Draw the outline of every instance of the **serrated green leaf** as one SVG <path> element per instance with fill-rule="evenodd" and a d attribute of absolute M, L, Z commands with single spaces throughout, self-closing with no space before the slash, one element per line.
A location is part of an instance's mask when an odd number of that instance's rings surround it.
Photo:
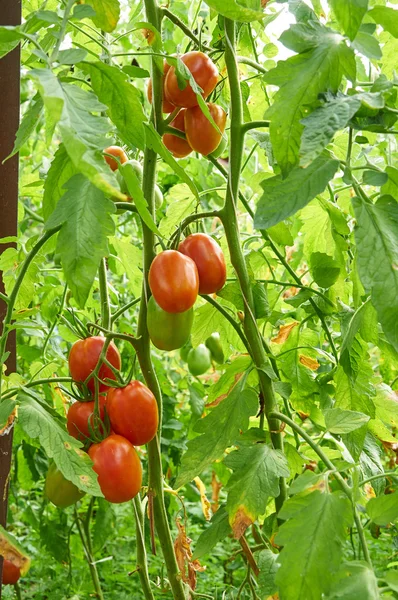
<path fill-rule="evenodd" d="M 0 58 L 6 55 L 10 52 L 17 47 L 23 37 L 19 27 L 5 26 L 0 26 Z"/>
<path fill-rule="evenodd" d="M 382 495 L 372 499 L 367 503 L 366 508 L 368 514 L 372 521 L 378 525 L 387 525 L 398 520 L 398 493 L 396 492 L 392 494 Z"/>
<path fill-rule="evenodd" d="M 227 505 L 229 520 L 235 537 L 240 537 L 248 526 L 256 520 L 258 516 L 265 513 L 268 497 L 277 497 L 280 492 L 279 481 L 280 477 L 289 477 L 290 473 L 286 458 L 280 450 L 274 450 L 264 443 L 255 443 L 252 445 L 244 446 L 229 454 L 224 460 L 227 467 L 234 471 L 228 482 L 227 488 L 228 492 Z"/>
<path fill-rule="evenodd" d="M 117 273 L 126 274 L 127 281 L 126 283 L 128 287 L 137 298 L 140 294 L 142 288 L 143 274 L 141 266 L 142 254 L 142 250 L 131 243 L 130 239 L 117 237 L 110 238 L 110 242 L 114 248 L 121 264 L 121 268 L 118 270 L 118 261 L 116 261 L 116 267 Z"/>
<path fill-rule="evenodd" d="M 319 252 L 314 252 L 310 258 L 310 270 L 314 280 L 321 288 L 330 288 L 337 280 L 340 274 L 340 266 L 336 260 L 326 254 Z"/>
<path fill-rule="evenodd" d="M 345 0 L 342 2 L 339 0 L 331 0 L 330 4 L 335 14 L 338 21 L 346 35 L 352 40 L 356 37 L 357 33 L 368 8 L 368 0 Z"/>
<path fill-rule="evenodd" d="M 58 63 L 68 65 L 73 65 L 84 60 L 87 55 L 87 51 L 80 49 L 71 48 L 66 50 L 61 50 L 58 55 L 57 60 Z"/>
<path fill-rule="evenodd" d="M 117 127 L 121 137 L 126 144 L 143 150 L 145 147 L 145 131 L 143 123 L 146 118 L 142 106 L 142 100 L 140 94 L 133 84 L 127 82 L 127 75 L 117 67 L 110 66 L 102 62 L 95 62 L 84 65 L 84 69 L 90 73 L 92 87 L 101 102 L 107 105 L 110 118 Z"/>
<path fill-rule="evenodd" d="M 28 108 L 24 114 L 22 121 L 18 129 L 13 149 L 12 151 L 5 160 L 7 160 L 16 154 L 29 139 L 38 123 L 43 110 L 43 101 L 39 95 L 35 95 L 31 101 Z"/>
<path fill-rule="evenodd" d="M 336 580 L 333 584 L 332 589 L 326 600 L 360 600 L 375 600 L 379 598 L 377 579 L 373 570 L 366 562 L 356 561 L 346 562 L 337 574 Z"/>
<path fill-rule="evenodd" d="M 188 442 L 188 448 L 182 459 L 181 467 L 176 480 L 175 487 L 177 488 L 187 483 L 202 472 L 205 468 L 217 459 L 221 457 L 223 453 L 239 436 L 240 431 L 245 431 L 249 424 L 249 417 L 254 415 L 258 408 L 258 398 L 254 389 L 246 388 L 247 376 L 245 374 L 238 382 L 226 398 L 219 403 L 207 416 L 196 423 L 195 429 L 202 434 Z"/>
<path fill-rule="evenodd" d="M 265 229 L 277 224 L 292 215 L 305 206 L 316 196 L 323 192 L 328 182 L 333 178 L 339 167 L 339 162 L 331 159 L 326 153 L 319 157 L 305 169 L 297 167 L 291 171 L 285 180 L 279 175 L 265 180 L 260 184 L 264 191 L 258 203 L 254 219 L 254 225 L 256 229 Z"/>
<path fill-rule="evenodd" d="M 161 221 L 159 227 L 160 231 L 163 236 L 168 237 L 173 233 L 183 220 L 186 217 L 191 214 L 196 204 L 196 199 L 190 188 L 185 184 L 177 184 L 168 191 L 166 216 Z"/>
<path fill-rule="evenodd" d="M 54 210 L 60 198 L 65 192 L 64 184 L 74 175 L 78 173 L 78 169 L 74 165 L 67 152 L 65 146 L 61 144 L 55 154 L 46 178 L 44 184 L 43 207 L 43 216 L 46 221 L 48 219 Z"/>
<path fill-rule="evenodd" d="M 331 409 L 326 409 L 324 412 L 326 427 L 331 433 L 338 434 L 345 434 L 355 430 L 361 427 L 370 421 L 370 416 L 363 413 L 349 410 L 343 410 L 339 408 L 333 408 Z"/>
<path fill-rule="evenodd" d="M 223 0 L 205 0 L 210 7 L 226 18 L 240 22 L 248 22 L 260 20 L 265 16 L 262 10 L 260 0 L 229 0 L 227 3 Z"/>
<path fill-rule="evenodd" d="M 352 45 L 356 50 L 365 56 L 370 59 L 374 59 L 378 60 L 382 58 L 382 51 L 380 46 L 378 42 L 375 37 L 365 32 L 359 31 Z"/>
<path fill-rule="evenodd" d="M 80 449 L 82 444 L 70 436 L 52 416 L 36 401 L 31 392 L 22 390 L 18 395 L 19 408 L 18 413 L 18 420 L 25 433 L 32 438 L 39 438 L 41 444 L 49 458 L 52 458 L 64 476 L 82 490 L 93 495 L 102 496 L 97 480 L 97 476 L 91 467 L 92 463 L 87 454 Z"/>
<path fill-rule="evenodd" d="M 291 600 L 320 600 L 323 594 L 327 594 L 330 590 L 334 574 L 340 565 L 342 558 L 342 548 L 346 535 L 346 528 L 352 523 L 352 510 L 350 501 L 338 493 L 331 494 L 316 491 L 304 496 L 292 498 L 285 503 L 279 515 L 283 519 L 288 519 L 281 527 L 275 541 L 283 547 L 278 559 L 280 567 L 276 575 L 276 582 L 279 587 L 281 597 L 285 597 Z"/>
<path fill-rule="evenodd" d="M 60 199 L 54 211 L 45 224 L 46 230 L 63 225 L 58 235 L 57 250 L 61 256 L 61 260 L 67 282 L 74 295 L 79 306 L 84 307 L 97 272 L 100 259 L 108 255 L 108 237 L 114 234 L 114 224 L 111 214 L 115 212 L 114 204 L 98 189 L 80 174 L 73 176 L 67 183 L 67 191 Z"/>
<path fill-rule="evenodd" d="M 347 47 L 343 36 L 317 23 L 310 21 L 305 24 L 292 25 L 282 41 L 286 44 L 286 37 L 295 38 L 294 49 L 299 48 L 299 54 L 278 63 L 277 67 L 267 72 L 264 77 L 268 84 L 279 86 L 279 90 L 274 97 L 274 102 L 264 115 L 271 119 L 270 132 L 273 151 L 285 178 L 297 163 L 303 126 L 301 122 L 311 104 L 316 102 L 320 93 L 328 91 L 337 92 L 343 75 L 351 80 L 355 80 L 355 60 L 353 50 Z"/>
<path fill-rule="evenodd" d="M 150 230 L 160 236 L 162 235 L 156 225 L 150 212 L 149 213 L 148 205 L 143 193 L 141 186 L 141 182 L 137 175 L 133 166 L 127 162 L 125 165 L 119 165 L 119 169 L 126 183 L 130 195 L 133 199 L 138 212 L 142 220 Z"/>
<path fill-rule="evenodd" d="M 360 278 L 366 292 L 370 293 L 372 302 L 377 311 L 378 317 L 388 340 L 398 351 L 398 208 L 398 204 L 392 197 L 386 197 L 388 201 L 375 204 L 366 203 L 356 198 L 352 198 L 357 224 L 355 231 L 355 238 L 357 246 L 357 261 Z"/>
<path fill-rule="evenodd" d="M 258 590 L 261 595 L 261 598 L 267 598 L 277 592 L 277 587 L 275 582 L 275 578 L 278 568 L 277 555 L 270 550 L 266 549 L 260 552 L 258 559 L 258 565 L 260 572 L 257 579 L 259 588 Z"/>
<path fill-rule="evenodd" d="M 229 524 L 228 515 L 225 506 L 220 506 L 217 512 L 213 516 L 210 523 L 210 526 L 203 531 L 199 537 L 195 545 L 195 549 L 191 560 L 196 560 L 209 553 L 217 543 L 221 541 L 231 533 L 231 528 Z"/>
<path fill-rule="evenodd" d="M 91 17 L 95 25 L 106 32 L 111 33 L 116 28 L 120 15 L 120 5 L 119 0 L 85 0 L 85 3 L 93 7 L 95 11 L 95 17 Z"/>
<path fill-rule="evenodd" d="M 217 309 L 208 303 L 194 310 L 194 320 L 191 332 L 192 344 L 195 347 L 202 343 L 214 332 L 220 333 L 220 341 L 225 356 L 229 357 L 231 353 L 231 347 L 240 350 L 244 348 L 243 344 L 235 330 L 232 326 L 221 314 Z"/>
<path fill-rule="evenodd" d="M 363 183 L 374 186 L 383 186 L 387 183 L 388 179 L 388 173 L 372 170 L 365 170 L 363 173 Z"/>
<path fill-rule="evenodd" d="M 369 16 L 378 24 L 382 26 L 384 30 L 388 31 L 393 37 L 398 38 L 398 11 L 392 7 L 384 6 L 376 6 L 369 12 Z"/>

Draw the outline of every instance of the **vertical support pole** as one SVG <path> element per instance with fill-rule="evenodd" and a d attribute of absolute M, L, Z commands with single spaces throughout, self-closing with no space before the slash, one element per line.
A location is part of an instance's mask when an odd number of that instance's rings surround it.
<path fill-rule="evenodd" d="M 20 46 L 0 60 L 0 192 L 0 238 L 17 235 L 18 183 L 18 154 L 2 165 L 2 161 L 12 150 L 19 123 L 20 99 Z M 0 524 L 5 527 L 7 516 L 9 477 L 12 453 L 13 425 L 0 432 Z M 0 0 L 0 24 L 13 26 L 21 24 L 21 0 Z M 12 332 L 8 340 L 7 350 L 9 354 L 6 364 L 8 373 L 16 371 L 16 341 L 15 332 Z M 6 309 L 5 303 L 0 300 L 0 330 L 1 332 Z M 0 254 L 13 244 L 0 244 Z M 1 597 L 2 561 L 0 557 L 0 599 Z M 0 291 L 4 293 L 4 288 L 0 271 Z"/>

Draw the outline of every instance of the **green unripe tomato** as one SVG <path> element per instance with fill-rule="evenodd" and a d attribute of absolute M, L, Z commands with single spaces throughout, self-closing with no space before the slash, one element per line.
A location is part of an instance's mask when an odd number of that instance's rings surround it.
<path fill-rule="evenodd" d="M 123 164 L 130 164 L 133 168 L 141 184 L 142 183 L 143 173 L 143 168 L 140 162 L 136 160 L 132 159 Z M 154 192 L 155 200 L 155 205 L 157 211 L 163 203 L 163 195 L 158 185 L 155 185 L 155 194 Z M 125 181 L 119 169 L 116 174 L 117 179 L 119 183 L 122 193 L 129 195 L 129 192 Z"/>
<path fill-rule="evenodd" d="M 224 134 L 222 137 L 220 142 L 216 149 L 209 155 L 214 158 L 218 158 L 223 154 L 227 147 L 228 141 L 228 137 Z"/>
<path fill-rule="evenodd" d="M 209 336 L 205 342 L 205 344 L 210 351 L 213 360 L 222 365 L 225 361 L 224 353 L 221 344 L 220 339 L 220 335 L 217 331 Z"/>
<path fill-rule="evenodd" d="M 191 349 L 193 348 L 190 338 L 188 340 L 180 350 L 180 358 L 185 362 L 187 362 L 188 355 Z"/>
<path fill-rule="evenodd" d="M 45 484 L 45 493 L 48 499 L 56 506 L 61 508 L 65 508 L 74 504 L 82 498 L 86 494 L 74 484 L 65 478 L 61 472 L 54 463 L 52 463 L 47 473 Z"/>
<path fill-rule="evenodd" d="M 181 313 L 169 313 L 163 310 L 156 302 L 152 295 L 148 302 L 147 311 L 147 325 L 150 338 L 152 342 L 158 349 L 170 351 L 180 348 L 188 341 L 193 323 L 193 308 Z"/>
<path fill-rule="evenodd" d="M 196 376 L 204 374 L 211 366 L 211 356 L 210 351 L 205 344 L 201 344 L 196 348 L 192 348 L 188 354 L 187 360 L 188 368 L 191 373 Z"/>

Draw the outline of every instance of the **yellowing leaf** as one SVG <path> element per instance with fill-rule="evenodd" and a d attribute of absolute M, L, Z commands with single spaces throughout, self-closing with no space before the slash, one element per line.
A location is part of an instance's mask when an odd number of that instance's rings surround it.
<path fill-rule="evenodd" d="M 303 355 L 299 355 L 299 362 L 307 368 L 311 370 L 315 371 L 319 368 L 320 364 L 317 360 L 307 356 Z"/>
<path fill-rule="evenodd" d="M 295 327 L 299 324 L 296 320 L 294 322 L 281 326 L 277 335 L 277 336 L 271 339 L 272 342 L 278 344 L 283 344 L 288 338 L 290 334 L 294 327 Z"/>
<path fill-rule="evenodd" d="M 245 507 L 241 506 L 234 515 L 232 523 L 230 523 L 233 533 L 235 539 L 239 539 L 243 535 L 246 530 L 255 520 L 255 516 L 247 513 Z"/>
<path fill-rule="evenodd" d="M 202 509 L 205 518 L 208 522 L 211 518 L 210 509 L 210 503 L 206 495 L 206 489 L 204 484 L 200 478 L 195 476 L 194 481 L 200 493 Z"/>

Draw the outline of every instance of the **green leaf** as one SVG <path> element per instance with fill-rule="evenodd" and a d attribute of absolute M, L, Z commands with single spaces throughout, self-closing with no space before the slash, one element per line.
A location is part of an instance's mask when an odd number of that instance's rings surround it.
<path fill-rule="evenodd" d="M 303 127 L 301 121 L 306 115 L 309 106 L 317 101 L 319 94 L 329 90 L 336 93 L 344 75 L 351 80 L 355 79 L 355 60 L 353 50 L 347 47 L 343 36 L 317 23 L 309 22 L 305 24 L 292 25 L 288 31 L 283 34 L 281 40 L 284 44 L 300 53 L 283 61 L 279 61 L 276 67 L 267 72 L 264 77 L 268 84 L 279 86 L 279 90 L 274 97 L 274 102 L 265 114 L 265 118 L 271 118 L 270 131 L 273 152 L 285 178 L 298 161 L 300 144 Z"/>
<path fill-rule="evenodd" d="M 383 186 L 387 183 L 388 179 L 388 173 L 372 170 L 365 170 L 363 173 L 363 183 L 374 186 Z"/>
<path fill-rule="evenodd" d="M 388 180 L 383 186 L 381 191 L 383 194 L 390 195 L 397 199 L 398 195 L 398 169 L 390 166 L 386 166 L 386 172 L 388 176 Z"/>
<path fill-rule="evenodd" d="M 286 246 L 290 246 L 294 244 L 294 240 L 292 235 L 288 227 L 285 222 L 281 222 L 276 225 L 268 229 L 267 233 L 274 242 L 280 245 Z"/>
<path fill-rule="evenodd" d="M 97 480 L 97 476 L 91 467 L 92 463 L 87 454 L 80 449 L 83 444 L 70 436 L 42 405 L 36 400 L 32 391 L 22 390 L 18 395 L 19 408 L 18 413 L 18 421 L 26 434 L 32 438 L 38 438 L 48 457 L 52 458 L 64 476 L 82 490 L 93 495 L 102 496 Z"/>
<path fill-rule="evenodd" d="M 328 96 L 328 101 L 300 122 L 304 125 L 304 129 L 301 140 L 300 153 L 300 166 L 307 167 L 315 158 L 321 154 L 323 150 L 332 140 L 335 133 L 339 130 L 344 128 L 360 107 L 361 103 L 359 95 L 355 96 L 350 96 L 338 95 L 336 98 Z"/>
<path fill-rule="evenodd" d="M 246 388 L 247 374 L 245 374 L 238 382 L 226 398 L 219 403 L 205 418 L 198 421 L 194 429 L 202 434 L 188 442 L 188 448 L 182 459 L 181 467 L 176 480 L 175 487 L 178 488 L 187 483 L 202 472 L 207 466 L 222 456 L 223 452 L 239 437 L 241 431 L 245 431 L 249 424 L 249 417 L 254 415 L 258 409 L 258 395 L 252 388 Z"/>
<path fill-rule="evenodd" d="M 330 3 L 335 15 L 345 34 L 352 40 L 356 37 L 357 33 L 368 8 L 368 0 L 345 0 L 342 2 L 339 0 L 331 0 Z"/>
<path fill-rule="evenodd" d="M 290 473 L 285 455 L 279 450 L 274 450 L 264 443 L 254 443 L 253 445 L 243 446 L 236 451 L 229 454 L 224 460 L 227 467 L 234 471 L 229 480 L 227 486 L 228 493 L 227 504 L 229 519 L 235 538 L 241 537 L 247 527 L 251 524 L 261 515 L 265 513 L 269 496 L 276 498 L 280 494 L 279 477 L 289 477 Z"/>
<path fill-rule="evenodd" d="M 310 261 L 310 270 L 313 278 L 317 285 L 323 288 L 329 288 L 336 282 L 340 274 L 340 266 L 336 260 L 326 254 L 319 252 L 315 252 L 311 254 Z"/>
<path fill-rule="evenodd" d="M 331 591 L 325 600 L 376 600 L 379 596 L 377 579 L 373 570 L 366 562 L 358 561 L 352 561 L 344 564 L 337 574 L 335 583 L 334 581 Z"/>
<path fill-rule="evenodd" d="M 291 600 L 301 600 L 318 599 L 329 592 L 332 583 L 333 575 L 339 567 L 342 557 L 342 545 L 346 538 L 346 528 L 351 525 L 352 517 L 351 501 L 337 493 L 332 494 L 315 491 L 311 494 L 292 498 L 285 503 L 279 515 L 283 519 L 288 519 L 281 527 L 276 538 L 277 544 L 284 546 L 278 558 L 280 567 L 276 575 L 276 582 L 279 587 L 281 597 L 285 597 Z"/>
<path fill-rule="evenodd" d="M 266 549 L 260 552 L 258 559 L 258 565 L 260 572 L 257 579 L 258 585 L 258 591 L 262 598 L 267 598 L 277 592 L 277 587 L 275 582 L 275 578 L 278 568 L 277 559 L 277 555 L 270 550 Z"/>
<path fill-rule="evenodd" d="M 167 197 L 167 207 L 166 214 L 161 221 L 159 227 L 160 231 L 163 236 L 168 237 L 172 234 L 185 218 L 191 214 L 196 204 L 196 200 L 190 188 L 185 184 L 178 184 L 169 189 Z"/>
<path fill-rule="evenodd" d="M 356 50 L 365 56 L 370 59 L 374 59 L 378 60 L 382 58 L 382 51 L 380 46 L 377 40 L 370 34 L 359 31 L 357 35 L 355 40 L 352 45 Z"/>
<path fill-rule="evenodd" d="M 220 506 L 217 512 L 213 516 L 210 523 L 210 526 L 203 531 L 197 540 L 192 558 L 192 560 L 196 560 L 209 553 L 213 549 L 216 544 L 226 538 L 231 532 L 231 528 L 229 524 L 228 515 L 225 506 Z"/>
<path fill-rule="evenodd" d="M 369 12 L 369 16 L 378 24 L 382 26 L 384 30 L 388 31 L 393 37 L 398 38 L 398 10 L 391 7 L 383 6 L 376 6 Z"/>
<path fill-rule="evenodd" d="M 326 428 L 332 433 L 337 434 L 343 434 L 348 433 L 357 429 L 369 422 L 370 418 L 369 416 L 359 412 L 347 410 L 343 410 L 339 408 L 333 408 L 324 410 Z"/>
<path fill-rule="evenodd" d="M 240 22 L 248 22 L 260 20 L 265 16 L 262 10 L 260 0 L 228 0 L 228 3 L 223 0 L 205 0 L 210 7 L 226 18 Z"/>
<path fill-rule="evenodd" d="M 16 401 L 10 398 L 3 400 L 0 404 L 0 429 L 3 429 L 7 423 L 8 418 L 11 414 L 16 406 Z"/>
<path fill-rule="evenodd" d="M 17 132 L 13 150 L 5 160 L 7 160 L 16 154 L 29 139 L 33 133 L 38 123 L 43 110 L 43 101 L 39 95 L 35 95 L 31 101 L 28 108 L 24 114 L 22 121 Z"/>
<path fill-rule="evenodd" d="M 386 574 L 385 573 L 384 579 L 389 586 L 393 591 L 398 592 L 398 571 L 389 570 Z"/>
<path fill-rule="evenodd" d="M 141 187 L 141 183 L 132 164 L 127 163 L 118 167 L 126 183 L 130 196 L 133 198 L 139 214 L 142 220 L 152 232 L 157 234 L 160 236 L 162 235 L 155 223 L 152 216 L 149 211 L 148 206 Z"/>
<path fill-rule="evenodd" d="M 356 198 L 352 199 L 357 225 L 355 229 L 355 238 L 357 246 L 357 262 L 359 275 L 366 292 L 370 294 L 372 302 L 377 311 L 378 317 L 387 338 L 397 351 L 398 349 L 398 235 L 398 203 L 392 198 L 387 196 L 387 201 L 374 204 L 367 203 Z"/>
<path fill-rule="evenodd" d="M 61 256 L 61 260 L 67 282 L 75 297 L 79 307 L 84 307 L 96 275 L 100 259 L 108 255 L 108 237 L 114 233 L 114 224 L 111 214 L 115 212 L 114 204 L 98 189 L 80 174 L 71 177 L 66 186 L 67 191 L 60 199 L 54 211 L 45 224 L 46 230 L 63 225 L 58 235 L 57 250 Z"/>
<path fill-rule="evenodd" d="M 127 75 L 119 68 L 108 65 L 102 62 L 84 64 L 84 70 L 90 73 L 92 87 L 101 102 L 107 105 L 110 118 L 117 127 L 121 137 L 126 144 L 144 150 L 145 146 L 145 136 L 144 121 L 146 118 L 143 111 L 141 95 L 133 85 L 127 81 Z"/>
<path fill-rule="evenodd" d="M 231 353 L 231 348 L 243 350 L 244 346 L 235 330 L 232 326 L 218 310 L 209 303 L 207 303 L 194 310 L 194 320 L 191 332 L 192 342 L 194 347 L 202 343 L 214 332 L 220 332 L 220 340 L 224 354 L 228 357 Z"/>
<path fill-rule="evenodd" d="M 378 525 L 387 525 L 398 520 L 398 493 L 394 492 L 393 494 L 382 495 L 372 499 L 367 503 L 366 508 L 368 514 L 372 521 Z"/>
<path fill-rule="evenodd" d="M 108 33 L 112 32 L 116 28 L 120 15 L 120 7 L 119 0 L 85 0 L 85 3 L 93 7 L 96 14 L 92 19 L 94 23 L 98 28 L 103 30 Z"/>
<path fill-rule="evenodd" d="M 164 160 L 180 178 L 183 182 L 187 184 L 195 196 L 198 202 L 200 201 L 198 191 L 193 181 L 175 159 L 163 144 L 159 135 L 151 123 L 149 124 L 145 123 L 146 139 L 148 146 L 161 156 Z"/>
<path fill-rule="evenodd" d="M 68 154 L 64 145 L 60 144 L 52 162 L 44 183 L 43 208 L 43 216 L 46 221 L 48 219 L 54 210 L 60 198 L 65 192 L 64 186 L 69 179 L 74 175 L 78 173 L 78 169 L 73 164 Z"/>
<path fill-rule="evenodd" d="M 366 360 L 359 365 L 356 379 L 348 377 L 340 365 L 337 369 L 334 379 L 336 386 L 336 403 L 335 407 L 356 412 L 360 412 L 370 416 L 371 418 L 375 418 L 375 407 L 372 398 L 374 391 L 371 381 L 373 373 L 371 367 Z"/>
<path fill-rule="evenodd" d="M 120 275 L 126 274 L 126 284 L 129 290 L 130 290 L 136 298 L 141 294 L 143 275 L 141 264 L 142 258 L 142 250 L 138 247 L 132 244 L 130 239 L 126 237 L 116 237 L 116 236 L 109 239 L 119 259 L 116 263 L 116 272 Z M 119 260 L 120 262 L 120 269 L 119 267 Z"/>
<path fill-rule="evenodd" d="M 61 50 L 58 55 L 57 60 L 58 63 L 68 65 L 73 65 L 84 60 L 87 55 L 87 51 L 80 49 L 71 48 L 66 50 Z"/>
<path fill-rule="evenodd" d="M 254 225 L 256 229 L 265 229 L 277 224 L 292 215 L 305 206 L 316 196 L 323 192 L 328 182 L 333 178 L 339 167 L 339 162 L 331 159 L 326 153 L 319 157 L 305 169 L 295 167 L 284 180 L 280 174 L 260 182 L 264 192 L 258 203 L 254 219 Z"/>
<path fill-rule="evenodd" d="M 23 37 L 18 27 L 6 26 L 0 26 L 0 59 L 7 54 L 17 47 L 20 41 Z"/>
<path fill-rule="evenodd" d="M 351 318 L 344 336 L 340 351 L 340 363 L 348 376 L 356 376 L 360 364 L 364 357 L 364 349 L 366 353 L 366 350 L 356 338 L 356 337 L 364 322 L 367 312 L 367 306 L 369 306 L 370 300 L 370 298 L 358 308 Z"/>
<path fill-rule="evenodd" d="M 312 472 L 311 470 L 304 470 L 304 472 L 300 473 L 297 478 L 292 481 L 289 487 L 289 496 L 293 495 L 298 494 L 308 489 L 318 485 L 320 481 L 324 478 L 324 475 L 321 473 Z"/>

